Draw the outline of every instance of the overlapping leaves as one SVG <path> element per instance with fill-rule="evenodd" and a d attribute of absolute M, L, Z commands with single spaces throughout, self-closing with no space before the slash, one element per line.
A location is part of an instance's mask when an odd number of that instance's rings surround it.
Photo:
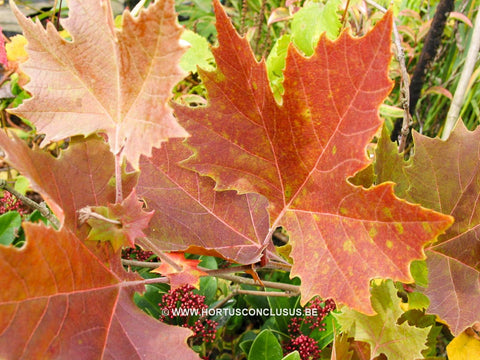
<path fill-rule="evenodd" d="M 197 151 L 184 165 L 216 180 L 216 190 L 236 190 L 241 193 L 257 192 L 268 198 L 272 229 L 279 225 L 285 226 L 291 235 L 293 266 L 291 275 L 301 277 L 302 302 L 316 295 L 332 298 L 366 312 L 372 312 L 369 302 L 369 280 L 375 277 L 387 277 L 410 282 L 409 263 L 416 258 L 423 258 L 423 246 L 432 240 L 450 224 L 451 218 L 401 201 L 393 195 L 392 185 L 382 185 L 368 190 L 351 185 L 346 179 L 369 164 L 364 149 L 381 124 L 377 114 L 379 106 L 392 87 L 387 72 L 390 56 L 391 14 L 380 21 L 372 32 L 359 39 L 354 39 L 344 32 L 334 43 L 322 36 L 313 56 L 307 59 L 290 46 L 286 61 L 283 104 L 276 103 L 270 89 L 264 63 L 256 61 L 246 41 L 238 36 L 219 4 L 215 2 L 219 47 L 213 50 L 217 65 L 216 72 L 200 72 L 209 94 L 209 105 L 199 108 L 175 107 L 180 123 L 193 135 L 187 142 Z"/>
<path fill-rule="evenodd" d="M 184 137 L 188 135 L 176 122 L 168 105 L 172 87 L 183 77 L 178 63 L 184 50 L 179 43 L 181 29 L 176 22 L 173 0 L 159 1 L 140 13 L 139 18 L 133 18 L 127 10 L 124 15 L 122 30 L 118 31 L 114 27 L 109 1 L 90 1 L 70 0 L 69 5 L 69 18 L 61 22 L 72 37 L 72 41 L 63 40 L 50 22 L 45 30 L 40 23 L 34 23 L 25 17 L 13 6 L 18 20 L 28 41 L 29 60 L 21 67 L 32 78 L 26 88 L 35 96 L 15 110 L 16 114 L 27 118 L 36 126 L 39 133 L 45 133 L 43 144 L 75 135 L 87 135 L 101 131 L 107 133 L 110 146 L 114 153 L 123 155 L 137 168 L 141 154 L 151 155 L 151 149 L 171 137 Z"/>
<path fill-rule="evenodd" d="M 427 248 L 428 286 L 425 291 L 430 300 L 429 312 L 437 314 L 449 324 L 453 333 L 458 334 L 475 322 L 480 320 L 480 231 L 480 209 L 479 205 L 480 187 L 480 128 L 470 133 L 460 121 L 447 141 L 432 139 L 414 132 L 415 153 L 410 163 L 398 162 L 400 160 L 389 157 L 377 166 L 383 169 L 382 180 L 400 181 L 406 179 L 408 188 L 402 187 L 402 194 L 407 200 L 416 202 L 442 213 L 451 215 L 455 218 L 455 222 L 445 235 L 441 236 L 438 242 Z M 384 154 L 389 153 L 393 145 L 386 140 L 382 140 L 378 151 Z M 398 164 L 387 169 L 385 164 L 394 162 Z"/>
<path fill-rule="evenodd" d="M 87 205 L 106 206 L 115 200 L 115 191 L 110 181 L 114 167 L 114 159 L 106 144 L 100 139 L 89 139 L 72 143 L 69 148 L 56 159 L 46 152 L 29 149 L 27 145 L 17 138 L 9 139 L 4 132 L 0 132 L 0 146 L 7 151 L 9 162 L 18 169 L 30 180 L 32 187 L 44 196 L 50 206 L 62 220 L 62 227 L 59 231 L 40 225 L 25 224 L 26 244 L 22 249 L 0 247 L 0 282 L 6 285 L 0 296 L 0 356 L 8 359 L 29 358 L 68 358 L 97 359 L 102 353 L 105 358 L 117 358 L 127 356 L 133 358 L 170 359 L 179 354 L 187 358 L 196 359 L 195 353 L 188 348 L 185 341 L 190 334 L 187 330 L 165 325 L 143 314 L 134 304 L 132 298 L 135 291 L 143 291 L 143 280 L 135 274 L 125 272 L 121 266 L 118 252 L 114 253 L 109 243 L 96 247 L 93 241 L 84 242 L 90 226 L 78 222 L 78 211 Z M 124 176 L 123 188 L 128 194 L 137 180 L 134 175 Z"/>

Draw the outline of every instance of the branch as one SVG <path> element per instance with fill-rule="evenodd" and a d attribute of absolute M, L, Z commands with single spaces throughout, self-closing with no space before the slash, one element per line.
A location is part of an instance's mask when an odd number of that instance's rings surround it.
<path fill-rule="evenodd" d="M 299 286 L 289 284 L 266 281 L 262 280 L 262 284 L 257 283 L 256 281 L 252 279 L 234 275 L 230 273 L 240 272 L 251 268 L 251 264 L 242 266 L 232 267 L 224 269 L 215 269 L 215 270 L 198 267 L 203 271 L 207 272 L 209 276 L 213 276 L 219 278 L 231 281 L 236 283 L 276 289 L 283 290 L 295 296 L 300 294 L 300 290 Z M 156 268 L 162 264 L 161 262 L 145 262 L 134 260 L 130 260 L 122 259 L 122 264 L 126 266 L 135 266 L 147 268 Z"/>
<path fill-rule="evenodd" d="M 459 114 L 465 98 L 465 93 L 475 65 L 480 47 L 480 7 L 477 11 L 472 38 L 469 47 L 465 64 L 450 107 L 448 113 L 444 129 L 442 133 L 441 139 L 446 140 L 455 126 L 459 116 Z"/>
<path fill-rule="evenodd" d="M 26 205 L 35 210 L 38 210 L 41 214 L 43 216 L 49 220 L 56 229 L 60 228 L 60 223 L 53 213 L 49 210 L 45 203 L 43 202 L 39 204 L 27 197 L 23 195 L 8 185 L 6 181 L 0 178 L 0 188 L 6 190 L 20 200 Z"/>
<path fill-rule="evenodd" d="M 401 89 L 401 102 L 404 112 L 402 125 L 399 138 L 399 146 L 398 150 L 400 154 L 405 150 L 406 142 L 409 132 L 409 127 L 411 122 L 410 107 L 410 82 L 408 73 L 406 68 L 404 51 L 401 42 L 397 27 L 395 21 L 393 21 L 393 26 L 394 42 L 396 51 L 395 54 L 401 70 L 401 76 L 402 80 Z M 373 6 L 382 12 L 387 12 L 387 9 L 372 0 L 366 0 L 367 3 Z"/>
<path fill-rule="evenodd" d="M 265 287 L 277 289 L 284 290 L 291 293 L 295 295 L 300 295 L 300 290 L 299 286 L 289 284 L 272 282 L 268 281 L 262 281 L 263 285 L 262 284 L 258 284 L 255 280 L 238 276 L 232 275 L 216 275 L 216 277 L 227 280 L 237 283 L 251 285 L 261 287 Z"/>

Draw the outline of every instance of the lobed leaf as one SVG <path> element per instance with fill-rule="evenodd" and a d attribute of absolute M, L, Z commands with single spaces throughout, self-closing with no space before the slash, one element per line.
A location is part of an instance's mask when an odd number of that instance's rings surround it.
<path fill-rule="evenodd" d="M 197 355 L 186 345 L 186 338 L 191 334 L 189 330 L 163 324 L 140 311 L 132 301 L 133 293 L 142 289 L 143 280 L 137 274 L 124 272 L 119 257 L 114 255 L 109 245 L 89 249 L 67 228 L 56 231 L 43 225 L 25 223 L 24 227 L 27 239 L 26 246 L 21 249 L 0 246 L 0 282 L 7 285 L 0 294 L 0 357 L 10 359 L 96 359 L 100 358 L 111 359 L 119 358 L 142 359 L 170 359 L 179 357 L 187 359 L 198 359 Z"/>
<path fill-rule="evenodd" d="M 407 200 L 414 201 L 435 210 L 455 217 L 455 222 L 437 242 L 427 248 L 428 286 L 424 291 L 430 300 L 429 312 L 437 314 L 450 325 L 452 332 L 457 335 L 467 327 L 480 320 L 480 283 L 480 214 L 479 204 L 480 190 L 480 128 L 470 133 L 463 124 L 459 122 L 447 141 L 432 139 L 414 132 L 415 153 L 409 164 L 404 164 L 404 171 L 409 185 L 406 195 Z"/>
<path fill-rule="evenodd" d="M 40 193 L 63 225 L 77 234 L 81 238 L 85 237 L 88 232 L 88 225 L 81 226 L 78 217 L 78 211 L 87 206 L 105 206 L 115 202 L 115 187 L 110 185 L 114 168 L 114 158 L 104 141 L 98 138 L 91 138 L 71 142 L 68 149 L 64 151 L 63 150 L 57 159 L 47 152 L 37 149 L 30 149 L 26 143 L 16 137 L 10 138 L 4 132 L 0 132 L 0 147 L 4 149 L 9 163 L 30 181 L 32 189 Z M 137 178 L 136 174 L 128 174 L 123 177 L 123 192 L 129 194 L 136 182 Z"/>
<path fill-rule="evenodd" d="M 21 67 L 32 78 L 26 89 L 35 96 L 11 112 L 29 119 L 36 126 L 38 133 L 45 133 L 44 144 L 76 135 L 87 135 L 101 131 L 106 133 L 112 152 L 126 157 L 136 169 L 141 154 L 150 155 L 152 146 L 160 147 L 161 143 L 171 137 L 184 137 L 189 134 L 177 123 L 167 105 L 172 88 L 183 76 L 178 64 L 184 50 L 179 42 L 182 31 L 176 22 L 173 0 L 156 2 L 134 19 L 127 10 L 124 14 L 121 32 L 114 28 L 109 1 L 91 0 L 70 0 L 69 5 L 69 18 L 60 22 L 72 37 L 72 41 L 64 40 L 57 32 L 52 23 L 47 24 L 47 28 L 24 17 L 14 5 L 12 7 L 28 41 L 29 60 Z"/>
<path fill-rule="evenodd" d="M 427 347 L 426 345 L 427 338 L 430 328 L 419 328 L 409 325 L 405 322 L 398 326 L 397 321 L 403 312 L 400 306 L 400 300 L 397 296 L 397 291 L 392 281 L 386 281 L 378 285 L 374 285 L 372 289 L 372 305 L 377 313 L 375 316 L 368 316 L 351 309 L 345 308 L 340 313 L 335 315 L 341 326 L 343 331 L 354 337 L 358 341 L 362 341 L 368 343 L 371 349 L 370 358 L 374 358 L 383 353 L 389 359 L 409 359 L 414 360 L 423 358 L 421 351 Z"/>
<path fill-rule="evenodd" d="M 216 181 L 216 190 L 235 190 L 241 193 L 258 193 L 268 198 L 271 230 L 281 225 L 286 227 L 290 234 L 294 264 L 290 275 L 301 277 L 302 304 L 317 294 L 324 298 L 331 297 L 361 311 L 374 312 L 369 303 L 369 283 L 372 278 L 385 277 L 410 282 L 409 264 L 412 260 L 424 257 L 423 246 L 432 241 L 449 226 L 452 220 L 448 217 L 402 201 L 394 196 L 391 183 L 367 189 L 354 186 L 346 180 L 370 164 L 364 149 L 381 125 L 377 110 L 393 85 L 386 75 L 390 60 L 391 12 L 364 38 L 354 39 L 344 31 L 334 43 L 322 36 L 312 56 L 307 59 L 290 46 L 286 60 L 283 104 L 276 103 L 270 89 L 264 62 L 257 62 L 246 40 L 239 37 L 219 4 L 215 2 L 219 47 L 213 50 L 217 66 L 216 72 L 199 71 L 209 94 L 209 104 L 205 107 L 190 108 L 176 105 L 175 110 L 180 122 L 192 135 L 187 143 L 195 149 L 195 154 L 182 164 Z"/>
<path fill-rule="evenodd" d="M 147 248 L 174 251 L 185 251 L 208 254 L 212 254 L 245 264 L 255 263 L 260 260 L 262 252 L 269 243 L 268 235 L 268 223 L 267 202 L 265 198 L 256 194 L 238 195 L 232 191 L 214 191 L 214 181 L 207 177 L 203 177 L 178 165 L 179 162 L 187 158 L 192 153 L 180 141 L 173 139 L 159 149 L 155 149 L 151 158 L 142 157 L 140 164 L 142 169 L 137 188 L 138 195 L 144 199 L 148 209 L 156 209 L 146 233 L 149 241 L 139 241 Z"/>

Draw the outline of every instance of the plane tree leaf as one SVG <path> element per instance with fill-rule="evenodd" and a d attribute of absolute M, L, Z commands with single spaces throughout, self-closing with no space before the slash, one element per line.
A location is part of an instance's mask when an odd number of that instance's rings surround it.
<path fill-rule="evenodd" d="M 431 327 L 423 328 L 411 326 L 406 322 L 398 326 L 397 321 L 401 316 L 403 312 L 400 306 L 400 299 L 397 295 L 397 291 L 392 281 L 384 281 L 380 284 L 373 284 L 372 291 L 371 303 L 378 315 L 368 316 L 351 309 L 345 308 L 340 313 L 335 315 L 341 326 L 343 331 L 346 331 L 349 336 L 353 336 L 355 340 L 365 342 L 370 345 L 371 353 L 370 358 L 374 358 L 383 353 L 389 359 L 406 359 L 414 360 L 423 358 L 421 351 L 426 348 L 427 337 Z"/>
<path fill-rule="evenodd" d="M 219 192 L 214 190 L 215 184 L 213 180 L 181 167 L 177 164 L 191 155 L 191 151 L 176 139 L 172 139 L 160 149 L 155 149 L 151 158 L 142 157 L 140 164 L 142 169 L 137 188 L 138 195 L 144 199 L 148 209 L 156 209 L 146 233 L 148 239 L 140 242 L 147 249 L 165 251 L 185 251 L 220 256 L 244 264 L 254 263 L 260 260 L 262 252 L 270 241 L 267 236 L 269 227 L 266 199 L 258 194 L 237 195 L 235 191 L 225 191 Z"/>
<path fill-rule="evenodd" d="M 372 31 L 362 38 L 354 39 L 345 31 L 334 43 L 322 35 L 312 57 L 306 58 L 290 46 L 286 59 L 283 104 L 276 103 L 270 88 L 264 62 L 257 62 L 246 40 L 238 36 L 219 3 L 215 2 L 219 47 L 213 50 L 217 66 L 214 72 L 199 71 L 210 97 L 208 106 L 193 108 L 176 105 L 175 110 L 180 122 L 192 135 L 188 142 L 196 151 L 183 165 L 215 180 L 217 190 L 235 190 L 241 193 L 259 193 L 268 199 L 272 230 L 281 225 L 289 231 L 294 263 L 290 274 L 301 278 L 302 304 L 317 294 L 324 298 L 331 297 L 356 309 L 369 313 L 373 312 L 369 300 L 369 283 L 372 278 L 385 277 L 412 282 L 408 266 L 412 260 L 424 258 L 423 246 L 445 230 L 452 221 L 450 217 L 410 204 L 395 197 L 390 183 L 367 189 L 353 185 L 345 180 L 370 164 L 364 150 L 381 125 L 377 110 L 393 85 L 386 75 L 390 59 L 391 13 L 387 14 Z"/>
<path fill-rule="evenodd" d="M 115 251 L 119 249 L 123 246 L 135 247 L 135 239 L 140 239 L 145 237 L 143 230 L 147 228 L 149 222 L 153 215 L 153 211 L 147 212 L 142 209 L 143 203 L 137 199 L 136 191 L 134 189 L 128 197 L 123 200 L 120 204 L 108 204 L 108 206 L 94 207 L 88 207 L 84 209 L 83 214 L 87 218 L 86 222 L 92 227 L 86 240 L 91 240 L 110 241 Z M 102 218 L 94 217 L 95 214 L 103 216 Z"/>
<path fill-rule="evenodd" d="M 460 121 L 446 142 L 414 133 L 415 153 L 409 163 L 404 164 L 404 172 L 409 184 L 405 195 L 407 200 L 416 202 L 442 213 L 452 215 L 456 221 L 438 241 L 426 249 L 428 272 L 428 286 L 424 291 L 430 300 L 429 312 L 437 314 L 450 325 L 452 332 L 456 335 L 460 334 L 465 328 L 480 320 L 480 240 L 480 209 L 479 205 L 480 191 L 480 146 L 480 129 L 470 132 Z"/>
<path fill-rule="evenodd" d="M 29 119 L 36 127 L 39 133 L 45 133 L 43 144 L 76 135 L 88 135 L 100 131 L 106 133 L 112 152 L 126 157 L 137 169 L 140 154 L 151 154 L 151 146 L 158 146 L 169 137 L 184 137 L 188 135 L 176 121 L 167 105 L 172 88 L 182 77 L 182 72 L 178 66 L 179 60 L 184 51 L 179 42 L 182 29 L 177 25 L 173 0 L 155 2 L 145 11 L 140 12 L 138 18 L 133 18 L 128 11 L 124 12 L 122 30 L 114 29 L 110 5 L 108 1 L 91 0 L 87 1 L 71 0 L 69 4 L 69 17 L 61 23 L 72 37 L 72 41 L 63 40 L 50 22 L 46 28 L 24 17 L 14 5 L 12 7 L 28 41 L 29 60 L 21 67 L 31 79 L 26 88 L 34 96 L 12 112 Z"/>
<path fill-rule="evenodd" d="M 96 359 L 100 358 L 111 359 L 118 358 L 141 359 L 198 359 L 197 355 L 186 345 L 186 338 L 192 334 L 189 330 L 164 324 L 141 312 L 132 301 L 133 292 L 142 290 L 143 279 L 134 273 L 128 273 L 123 270 L 119 257 L 114 255 L 109 245 L 89 249 L 69 229 L 63 228 L 59 231 L 27 222 L 24 226 L 27 242 L 22 249 L 0 246 L 0 283 L 7 284 L 0 294 L 0 357 L 8 359 L 65 359 L 69 358 Z"/>
<path fill-rule="evenodd" d="M 78 211 L 87 206 L 105 206 L 115 202 L 115 187 L 111 182 L 114 171 L 115 162 L 113 156 L 105 142 L 99 138 L 90 138 L 72 141 L 68 149 L 61 152 L 58 158 L 54 158 L 51 154 L 40 149 L 30 149 L 25 142 L 13 135 L 10 139 L 5 132 L 0 132 L 0 146 L 6 152 L 8 162 L 30 181 L 32 189 L 40 193 L 63 225 L 78 234 L 80 238 L 85 237 L 89 230 L 89 226 L 80 224 Z M 137 178 L 136 174 L 124 174 L 123 183 L 123 192 L 129 194 L 136 182 Z"/>
<path fill-rule="evenodd" d="M 164 253 L 162 256 L 162 264 L 151 271 L 169 277 L 171 289 L 175 289 L 185 284 L 190 284 L 198 288 L 200 284 L 200 277 L 209 275 L 204 271 L 199 269 L 198 266 L 201 260 L 191 259 L 186 259 L 184 253 Z M 171 264 L 163 260 L 169 258 Z M 172 264 L 176 264 L 175 268 Z"/>

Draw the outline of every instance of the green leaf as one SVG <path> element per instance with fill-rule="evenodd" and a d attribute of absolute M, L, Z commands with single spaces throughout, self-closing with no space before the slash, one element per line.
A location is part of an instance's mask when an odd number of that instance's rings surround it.
<path fill-rule="evenodd" d="M 282 360 L 301 360 L 300 355 L 298 351 L 295 351 L 285 356 Z"/>
<path fill-rule="evenodd" d="M 283 355 L 281 347 L 277 339 L 273 333 L 268 330 L 264 330 L 256 337 L 250 349 L 248 360 L 278 360 L 282 359 Z"/>
<path fill-rule="evenodd" d="M 337 14 L 337 10 L 340 3 L 340 0 L 330 0 L 323 6 L 318 3 L 310 3 L 295 13 L 291 24 L 292 34 L 292 40 L 296 47 L 302 51 L 306 56 L 311 56 L 318 41 L 322 33 L 326 32 L 327 37 L 332 40 L 337 39 L 341 25 L 340 20 Z"/>
<path fill-rule="evenodd" d="M 281 102 L 282 96 L 284 91 L 283 84 L 283 70 L 285 67 L 285 61 L 289 45 L 291 40 L 290 35 L 286 34 L 278 39 L 271 51 L 266 61 L 267 71 L 268 76 L 270 83 L 271 88 L 275 98 L 278 102 Z"/>
<path fill-rule="evenodd" d="M 426 288 L 428 285 L 428 268 L 425 260 L 416 260 L 411 263 L 410 269 L 416 284 L 422 287 Z"/>
<path fill-rule="evenodd" d="M 199 66 L 205 70 L 209 71 L 214 70 L 214 66 L 212 66 L 214 59 L 212 54 L 210 50 L 210 46 L 207 40 L 203 37 L 189 30 L 185 30 L 182 35 L 180 39 L 187 41 L 191 45 L 187 51 L 180 60 L 180 66 L 184 71 L 193 73 L 197 72 L 197 66 Z"/>
<path fill-rule="evenodd" d="M 20 175 L 16 177 L 16 179 L 14 187 L 15 190 L 23 195 L 25 195 L 29 187 L 29 182 L 27 178 L 23 176 Z"/>
<path fill-rule="evenodd" d="M 282 314 L 282 315 L 276 315 L 274 318 L 276 322 L 278 329 L 283 333 L 288 333 L 288 326 L 290 322 L 291 316 L 284 315 L 283 316 L 283 311 L 291 311 L 297 307 L 298 301 L 298 297 L 267 297 L 272 313 L 277 314 Z M 268 289 L 268 291 L 274 291 L 274 289 Z"/>
<path fill-rule="evenodd" d="M 396 359 L 413 360 L 423 358 L 422 351 L 427 348 L 426 343 L 431 327 L 419 328 L 404 323 L 399 325 L 396 321 L 402 316 L 403 312 L 400 306 L 401 302 L 397 295 L 397 291 L 392 281 L 384 281 L 379 285 L 373 284 L 371 300 L 372 306 L 378 315 L 368 316 L 354 310 L 344 308 L 341 313 L 335 315 L 343 331 L 345 331 L 356 340 L 366 342 L 370 344 L 371 358 L 377 357 L 382 353 L 386 355 L 388 359 Z"/>
<path fill-rule="evenodd" d="M 15 240 L 18 231 L 21 225 L 21 217 L 19 213 L 15 211 L 10 211 L 0 216 L 0 244 L 8 246 Z"/>

